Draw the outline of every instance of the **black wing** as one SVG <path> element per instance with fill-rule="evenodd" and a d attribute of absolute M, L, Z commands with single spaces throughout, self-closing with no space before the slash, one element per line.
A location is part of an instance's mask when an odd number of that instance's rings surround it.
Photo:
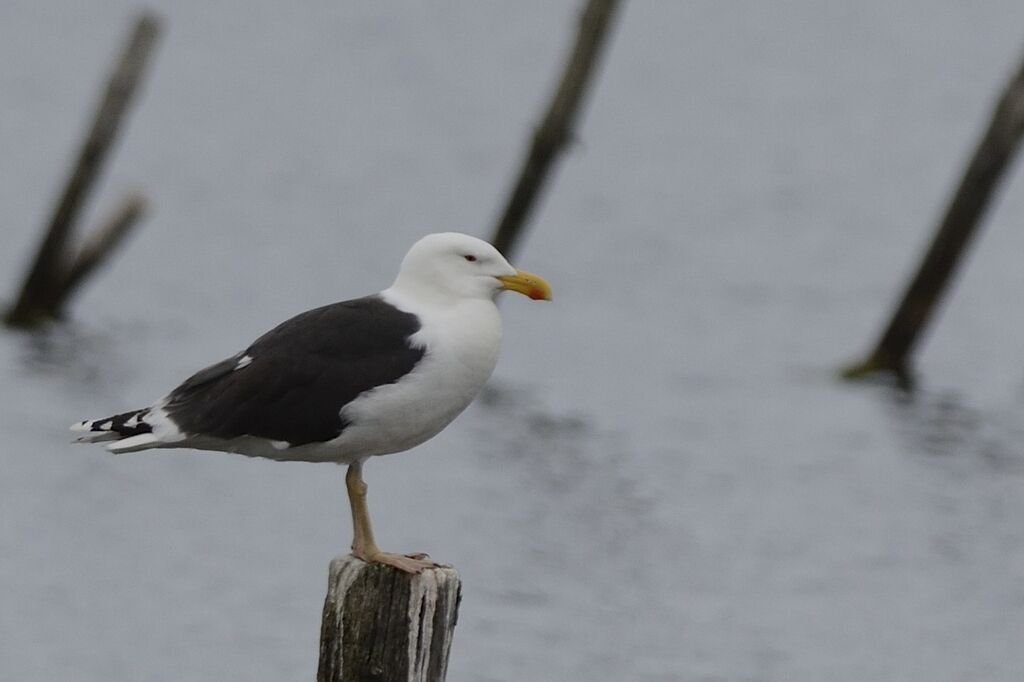
<path fill-rule="evenodd" d="M 342 408 L 365 391 L 381 385 L 393 383 L 412 370 L 424 354 L 424 349 L 411 347 L 407 339 L 421 327 L 417 316 L 396 309 L 376 296 L 323 306 L 293 317 L 259 338 L 245 351 L 196 373 L 171 393 L 165 409 L 181 430 L 190 435 L 205 435 L 227 439 L 248 435 L 286 442 L 295 445 L 327 441 L 339 435 L 348 424 L 339 416 Z M 252 361 L 240 367 L 240 361 L 248 355 Z"/>

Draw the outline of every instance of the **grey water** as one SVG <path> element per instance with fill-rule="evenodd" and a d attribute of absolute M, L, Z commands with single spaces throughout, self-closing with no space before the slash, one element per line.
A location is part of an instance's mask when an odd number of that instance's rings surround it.
<path fill-rule="evenodd" d="M 560 166 L 514 263 L 548 277 L 556 292 L 550 306 L 508 297 L 503 354 L 489 391 L 443 434 L 412 452 L 371 461 L 365 469 L 378 538 L 385 549 L 427 551 L 461 570 L 464 595 L 449 680 L 834 680 L 1019 680 L 1024 670 L 1024 333 L 1024 177 L 1014 168 L 920 356 L 918 391 L 840 383 L 834 371 L 866 350 L 924 244 L 1000 88 L 1024 49 L 1024 4 L 1014 1 L 801 2 L 627 2 L 573 147 Z M 454 229 L 486 236 L 573 33 L 577 2 L 387 3 L 170 2 L 151 2 L 167 22 L 152 73 L 91 210 L 92 225 L 130 188 L 145 190 L 154 209 L 134 238 L 76 301 L 70 321 L 42 335 L 0 333 L 0 680 L 312 680 L 328 563 L 351 539 L 341 468 L 175 450 L 116 457 L 68 442 L 70 422 L 147 404 L 194 370 L 232 353 L 293 312 L 386 287 L 408 245 L 425 232 Z M 1 294 L 12 297 L 136 3 L 14 0 L 0 4 Z"/>

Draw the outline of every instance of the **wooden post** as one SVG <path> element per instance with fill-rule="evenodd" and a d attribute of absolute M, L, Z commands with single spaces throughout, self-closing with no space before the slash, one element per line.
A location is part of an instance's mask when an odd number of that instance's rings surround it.
<path fill-rule="evenodd" d="M 323 610 L 317 682 L 444 682 L 461 593 L 461 585 L 457 571 L 450 567 L 437 567 L 412 575 L 382 564 L 369 564 L 348 554 L 334 559 L 330 563 L 328 590 Z"/>
<path fill-rule="evenodd" d="M 847 378 L 859 378 L 886 371 L 905 381 L 909 381 L 909 358 L 979 225 L 991 200 L 1019 146 L 1024 129 L 1024 62 L 1006 85 L 989 125 L 965 171 L 958 188 L 950 203 L 928 250 L 883 333 L 866 359 L 845 369 L 843 375 Z"/>
<path fill-rule="evenodd" d="M 565 65 L 562 77 L 542 121 L 534 133 L 531 146 L 499 220 L 492 239 L 493 246 L 510 258 L 513 247 L 527 220 L 555 159 L 572 139 L 575 121 L 596 63 L 606 40 L 607 34 L 619 0 L 589 0 L 580 16 L 579 29 L 574 47 Z"/>

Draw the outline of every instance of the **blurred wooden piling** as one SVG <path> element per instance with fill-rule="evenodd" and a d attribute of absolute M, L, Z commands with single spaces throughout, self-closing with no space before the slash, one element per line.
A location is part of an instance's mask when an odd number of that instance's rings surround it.
<path fill-rule="evenodd" d="M 1024 61 L 1004 89 L 994 110 L 988 127 L 967 167 L 929 248 L 883 333 L 866 359 L 845 369 L 843 375 L 847 378 L 860 378 L 880 373 L 890 373 L 902 380 L 909 380 L 910 356 L 932 316 L 935 308 L 957 268 L 989 205 L 992 197 L 1019 147 L 1024 129 Z"/>
<path fill-rule="evenodd" d="M 457 571 L 449 567 L 428 569 L 417 575 L 408 574 L 382 564 L 370 564 L 349 555 L 332 559 L 322 620 L 318 682 L 444 682 L 461 593 L 461 585 Z"/>
<path fill-rule="evenodd" d="M 580 107 L 603 47 L 619 0 L 589 0 L 580 16 L 575 44 L 565 67 L 559 84 L 541 122 L 534 132 L 530 148 L 507 200 L 491 240 L 496 248 L 509 257 L 527 221 L 555 159 L 574 137 L 573 131 Z"/>
<path fill-rule="evenodd" d="M 77 255 L 72 254 L 71 241 L 80 215 L 99 176 L 138 86 L 142 80 L 160 31 L 160 22 L 155 15 L 145 13 L 139 17 L 109 79 L 106 89 L 50 221 L 33 263 L 27 273 L 17 300 L 4 316 L 6 325 L 21 327 L 35 327 L 48 320 L 59 317 L 67 300 L 88 275 L 94 272 L 130 231 L 144 213 L 145 201 L 140 195 L 128 195 L 108 223 L 98 229 Z"/>

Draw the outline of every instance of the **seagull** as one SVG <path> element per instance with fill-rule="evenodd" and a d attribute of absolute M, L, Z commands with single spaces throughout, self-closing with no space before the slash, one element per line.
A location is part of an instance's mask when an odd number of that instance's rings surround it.
<path fill-rule="evenodd" d="M 150 406 L 72 425 L 77 442 L 104 442 L 111 453 L 127 453 L 156 448 L 188 448 L 236 453 L 282 461 L 329 462 L 347 465 L 346 484 L 353 525 L 352 555 L 368 562 L 380 562 L 412 574 L 436 565 L 424 554 L 400 554 L 381 551 L 374 540 L 361 469 L 367 458 L 406 451 L 437 435 L 472 402 L 492 373 L 498 357 L 502 323 L 494 300 L 501 291 L 515 291 L 535 300 L 551 300 L 551 287 L 542 277 L 514 268 L 492 245 L 466 234 L 447 232 L 423 236 L 405 255 L 393 285 L 377 294 L 315 308 L 281 323 L 235 355 L 199 371 Z"/>

